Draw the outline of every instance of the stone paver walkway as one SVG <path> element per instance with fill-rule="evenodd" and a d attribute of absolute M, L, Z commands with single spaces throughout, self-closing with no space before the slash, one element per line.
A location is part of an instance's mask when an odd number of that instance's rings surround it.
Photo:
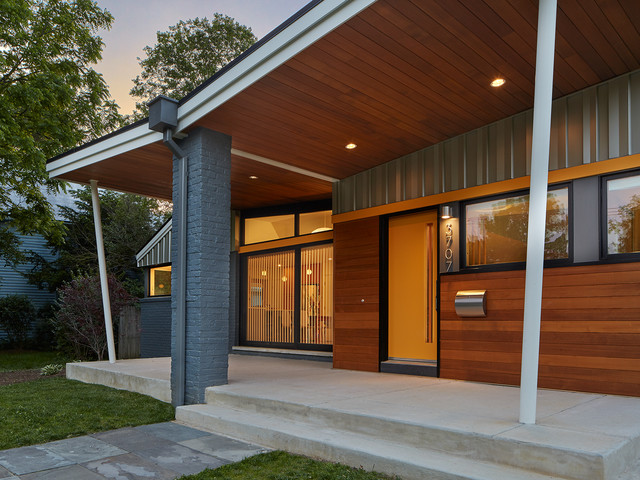
<path fill-rule="evenodd" d="M 0 480 L 136 480 L 149 479 L 172 480 L 182 475 L 198 473 L 206 468 L 216 468 L 222 465 L 238 461 L 249 456 L 268 451 L 264 448 L 171 422 L 127 428 L 43 444 L 0 451 Z"/>

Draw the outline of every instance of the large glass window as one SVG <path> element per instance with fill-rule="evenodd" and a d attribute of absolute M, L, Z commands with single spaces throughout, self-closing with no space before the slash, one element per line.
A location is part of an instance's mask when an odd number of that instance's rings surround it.
<path fill-rule="evenodd" d="M 150 269 L 149 294 L 151 296 L 162 296 L 171 294 L 171 266 L 154 267 Z"/>
<path fill-rule="evenodd" d="M 254 218 L 249 218 L 245 219 L 245 244 L 250 244 L 292 237 L 295 235 L 295 217 L 292 213 L 288 215 L 282 215 Z"/>
<path fill-rule="evenodd" d="M 293 343 L 294 339 L 295 272 L 294 267 L 295 257 L 294 250 L 276 253 L 252 256 L 248 258 L 248 295 L 246 341 L 255 342 Z"/>
<path fill-rule="evenodd" d="M 529 195 L 521 195 L 469 204 L 465 207 L 466 251 L 466 266 L 475 266 L 525 261 L 528 223 Z M 568 259 L 569 249 L 568 187 L 549 191 L 547 199 L 547 213 L 545 243 L 545 259 Z"/>
<path fill-rule="evenodd" d="M 640 252 L 640 175 L 606 180 L 606 202 L 607 254 L 614 254 Z"/>
<path fill-rule="evenodd" d="M 305 247 L 303 246 L 281 252 L 252 255 L 247 258 L 246 334 L 244 339 L 248 342 L 300 345 L 333 345 L 333 246 L 328 244 Z"/>
<path fill-rule="evenodd" d="M 300 342 L 308 344 L 322 344 L 331 345 L 333 341 L 333 245 L 324 245 L 323 246 L 302 248 L 300 270 L 301 277 L 300 306 Z"/>

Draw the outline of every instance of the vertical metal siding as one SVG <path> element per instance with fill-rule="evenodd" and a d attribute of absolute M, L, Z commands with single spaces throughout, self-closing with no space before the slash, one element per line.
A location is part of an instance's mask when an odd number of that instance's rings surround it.
<path fill-rule="evenodd" d="M 171 263 L 171 246 L 172 230 L 170 227 L 162 237 L 161 236 L 145 255 L 137 262 L 139 267 L 154 266 Z"/>
<path fill-rule="evenodd" d="M 529 175 L 531 162 L 531 139 L 533 112 L 529 110 L 386 163 L 338 182 L 334 187 L 334 213 L 341 213 Z M 561 169 L 627 155 L 640 153 L 640 70 L 553 101 L 550 157 L 550 169 Z"/>

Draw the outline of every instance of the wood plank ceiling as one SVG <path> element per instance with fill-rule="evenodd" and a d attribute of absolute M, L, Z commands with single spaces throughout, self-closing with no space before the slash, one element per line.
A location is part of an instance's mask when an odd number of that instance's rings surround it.
<path fill-rule="evenodd" d="M 532 107 L 534 89 L 537 0 L 380 0 L 194 124 L 232 135 L 233 148 L 340 179 Z M 640 11 L 637 0 L 559 0 L 554 85 L 554 96 L 563 96 L 640 67 Z M 234 156 L 232 171 L 232 202 L 235 209 L 329 197 L 332 185 Z M 504 77 L 508 83 L 498 89 L 488 86 L 495 77 Z M 155 183 L 157 188 L 170 188 L 170 179 Z M 135 160 L 134 151 L 121 159 L 124 163 Z M 343 148 L 350 141 L 359 145 L 354 151 Z M 263 182 L 248 181 L 249 175 L 257 175 Z M 154 162 L 145 161 L 144 171 Z"/>

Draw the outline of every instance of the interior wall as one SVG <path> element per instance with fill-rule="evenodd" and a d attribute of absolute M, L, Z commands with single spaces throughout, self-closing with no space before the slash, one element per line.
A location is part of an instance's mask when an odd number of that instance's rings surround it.
<path fill-rule="evenodd" d="M 640 325 L 637 321 L 640 308 L 640 263 L 619 263 L 606 265 L 588 265 L 545 269 L 543 291 L 539 383 L 540 388 L 548 388 L 640 396 Z M 440 377 L 445 378 L 515 385 L 520 383 L 521 351 L 524 298 L 525 270 L 441 275 L 440 346 Z M 455 314 L 454 301 L 457 290 L 487 289 L 487 318 L 460 318 Z"/>

